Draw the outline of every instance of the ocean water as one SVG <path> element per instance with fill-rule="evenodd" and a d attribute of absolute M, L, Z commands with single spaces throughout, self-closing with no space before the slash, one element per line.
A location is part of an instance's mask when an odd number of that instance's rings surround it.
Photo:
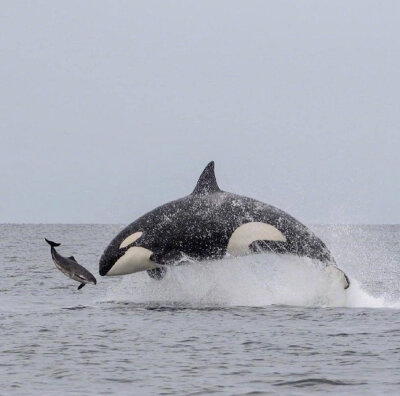
<path fill-rule="evenodd" d="M 123 227 L 118 225 L 0 225 L 0 331 L 0 394 L 62 394 L 177 395 L 224 394 L 228 395 L 337 393 L 358 394 L 400 394 L 400 226 L 316 226 L 312 227 L 331 249 L 339 265 L 352 280 L 351 288 L 346 291 L 317 264 L 307 259 L 261 255 L 171 268 L 163 281 L 152 280 L 144 273 L 115 278 L 100 278 L 97 273 L 99 257 L 110 240 Z M 74 255 L 77 261 L 94 273 L 98 280 L 97 286 L 88 285 L 78 292 L 77 284 L 60 273 L 51 261 L 49 246 L 44 241 L 44 236 L 63 244 L 58 250 L 64 255 Z"/>

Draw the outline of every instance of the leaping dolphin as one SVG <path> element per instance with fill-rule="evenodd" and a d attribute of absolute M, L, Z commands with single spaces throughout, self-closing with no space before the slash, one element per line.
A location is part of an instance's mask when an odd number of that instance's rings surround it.
<path fill-rule="evenodd" d="M 335 260 L 327 247 L 311 230 L 291 216 L 280 209 L 253 199 L 220 190 L 214 172 L 214 162 L 210 162 L 203 171 L 193 192 L 185 197 L 163 205 L 144 215 L 122 230 L 111 242 L 104 252 L 99 263 L 99 272 L 101 276 L 123 275 L 146 270 L 152 278 L 161 279 L 165 274 L 167 265 L 178 263 L 188 257 L 195 260 L 220 259 L 226 256 L 238 256 L 261 252 L 271 252 L 279 254 L 290 254 L 318 260 L 325 264 L 329 271 L 337 274 L 346 290 L 351 283 L 345 273 L 336 267 Z"/>
<path fill-rule="evenodd" d="M 73 256 L 67 257 L 62 256 L 56 251 L 55 247 L 62 245 L 49 240 L 48 241 L 45 237 L 45 241 L 51 246 L 51 255 L 54 262 L 57 268 L 64 274 L 74 280 L 80 283 L 78 290 L 85 286 L 87 283 L 96 285 L 97 282 L 95 277 L 87 270 L 79 264 L 77 262 Z"/>

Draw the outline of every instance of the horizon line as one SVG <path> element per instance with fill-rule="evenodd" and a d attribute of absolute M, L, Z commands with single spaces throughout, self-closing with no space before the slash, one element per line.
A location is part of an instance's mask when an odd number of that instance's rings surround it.
<path fill-rule="evenodd" d="M 28 223 L 20 222 L 0 222 L 0 226 L 5 225 L 128 225 L 131 223 L 103 223 L 99 222 L 99 223 L 95 222 L 89 223 L 80 222 L 76 223 L 69 223 L 63 222 L 57 223 L 53 222 L 35 223 L 26 222 Z M 309 223 L 304 223 L 313 226 L 376 226 L 380 225 L 395 226 L 399 226 L 400 223 L 319 223 L 311 222 Z"/>

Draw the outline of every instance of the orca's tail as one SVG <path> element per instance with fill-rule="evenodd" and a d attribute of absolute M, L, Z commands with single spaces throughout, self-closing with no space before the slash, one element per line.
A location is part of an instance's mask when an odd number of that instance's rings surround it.
<path fill-rule="evenodd" d="M 45 241 L 52 247 L 56 247 L 61 245 L 60 243 L 56 243 L 45 238 Z"/>
<path fill-rule="evenodd" d="M 325 267 L 325 270 L 328 274 L 333 276 L 336 277 L 338 276 L 345 290 L 349 288 L 351 283 L 347 275 L 341 269 L 337 267 L 332 265 L 329 265 Z"/>

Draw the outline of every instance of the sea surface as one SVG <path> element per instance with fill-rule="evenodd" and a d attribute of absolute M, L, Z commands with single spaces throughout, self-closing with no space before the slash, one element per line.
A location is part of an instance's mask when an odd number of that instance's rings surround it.
<path fill-rule="evenodd" d="M 110 240 L 124 226 L 118 225 L 0 225 L 0 394 L 59 395 L 65 394 L 172 395 L 220 394 L 225 395 L 283 394 L 288 395 L 343 393 L 358 395 L 400 394 L 400 225 L 355 226 L 312 226 L 313 230 L 328 244 L 339 265 L 351 279 L 351 287 L 346 291 L 316 263 L 306 259 L 263 255 L 173 267 L 162 281 L 152 280 L 144 273 L 112 278 L 98 277 L 98 259 Z M 49 247 L 44 241 L 45 237 L 63 244 L 58 249 L 62 255 L 72 255 L 98 278 L 97 286 L 89 285 L 78 291 L 77 284 L 58 271 L 51 260 Z"/>

